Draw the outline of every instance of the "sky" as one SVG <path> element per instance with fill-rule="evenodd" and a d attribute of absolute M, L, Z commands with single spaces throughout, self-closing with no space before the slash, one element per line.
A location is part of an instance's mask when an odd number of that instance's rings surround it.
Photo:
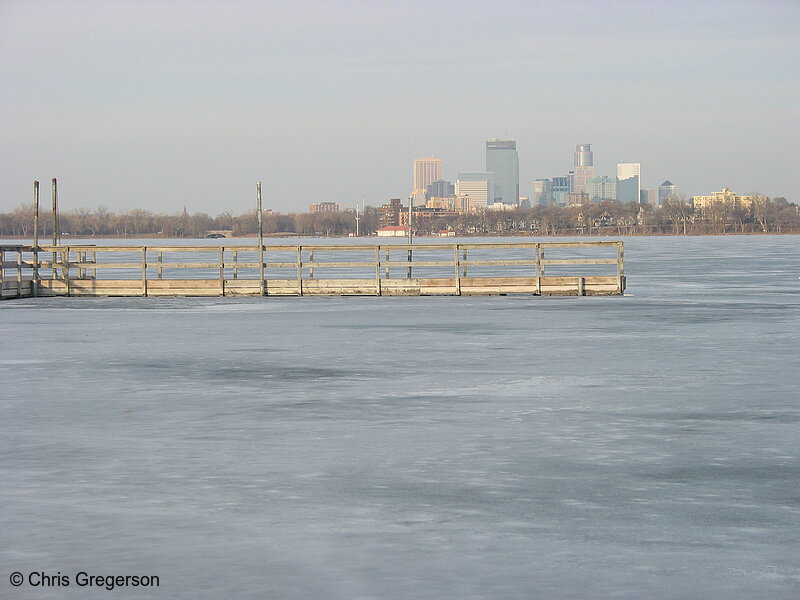
<path fill-rule="evenodd" d="M 332 201 L 346 207 L 361 201 L 376 206 L 411 193 L 413 158 L 427 156 L 443 158 L 445 179 L 455 180 L 458 172 L 485 170 L 485 141 L 490 138 L 516 139 L 520 162 L 520 194 L 530 196 L 532 179 L 566 175 L 577 143 L 591 143 L 598 174 L 615 176 L 617 162 L 640 162 L 643 187 L 655 187 L 668 178 L 688 197 L 728 187 L 739 194 L 758 192 L 800 203 L 800 2 L 793 1 L 521 1 L 283 1 L 125 0 L 79 1 L 0 0 L 0 212 L 32 201 L 32 181 L 58 178 L 61 209 L 105 207 L 113 211 L 140 208 L 161 212 L 245 213 L 255 206 L 256 181 L 263 182 L 264 206 L 283 212 L 304 212 L 310 203 Z"/>

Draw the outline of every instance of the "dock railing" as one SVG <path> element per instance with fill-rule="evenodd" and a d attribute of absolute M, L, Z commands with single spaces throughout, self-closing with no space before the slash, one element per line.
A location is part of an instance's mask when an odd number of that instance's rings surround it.
<path fill-rule="evenodd" d="M 66 245 L 33 247 L 21 245 L 1 245 L 0 277 L 4 297 L 47 296 L 213 296 L 246 295 L 285 296 L 335 295 L 497 295 L 517 293 L 541 295 L 620 295 L 625 289 L 623 242 L 619 241 L 580 241 L 576 242 L 524 242 L 502 243 L 294 245 L 236 246 L 110 246 Z"/>

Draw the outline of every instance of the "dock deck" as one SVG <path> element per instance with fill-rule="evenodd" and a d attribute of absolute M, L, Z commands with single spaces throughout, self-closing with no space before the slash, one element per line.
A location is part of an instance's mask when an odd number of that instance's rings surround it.
<path fill-rule="evenodd" d="M 256 246 L 109 246 L 63 245 L 56 246 L 0 245 L 0 298 L 44 296 L 285 296 L 495 295 L 516 294 L 545 295 L 623 295 L 625 287 L 623 242 L 617 241 L 505 243 L 296 245 Z"/>

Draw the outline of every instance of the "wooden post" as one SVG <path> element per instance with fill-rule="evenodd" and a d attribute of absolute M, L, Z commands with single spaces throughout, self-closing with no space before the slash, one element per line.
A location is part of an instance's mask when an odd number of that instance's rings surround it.
<path fill-rule="evenodd" d="M 38 296 L 39 275 L 38 264 L 39 228 L 39 181 L 34 181 L 34 205 L 33 258 L 33 270 L 32 293 L 34 297 Z"/>
<path fill-rule="evenodd" d="M 163 279 L 163 251 L 158 251 L 157 256 L 157 279 Z"/>
<path fill-rule="evenodd" d="M 2 299 L 4 292 L 5 270 L 5 249 L 0 245 L 0 299 Z"/>
<path fill-rule="evenodd" d="M 466 278 L 468 273 L 467 267 L 466 263 L 468 254 L 467 253 L 467 249 L 463 249 L 463 277 Z"/>
<path fill-rule="evenodd" d="M 143 246 L 141 249 L 142 254 L 141 265 L 141 277 L 142 295 L 146 298 L 148 294 L 147 285 L 147 248 Z"/>
<path fill-rule="evenodd" d="M 33 214 L 34 220 L 33 241 L 34 247 L 38 247 L 39 231 L 39 181 L 34 180 L 33 184 L 34 198 L 33 202 L 34 216 Z"/>
<path fill-rule="evenodd" d="M 223 298 L 225 295 L 225 275 L 224 252 L 224 247 L 220 247 L 219 252 L 219 269 L 220 291 Z"/>
<path fill-rule="evenodd" d="M 546 265 L 542 263 L 545 257 L 545 248 L 540 248 L 539 256 L 540 262 L 540 269 L 541 277 L 545 277 Z"/>
<path fill-rule="evenodd" d="M 461 279 L 460 275 L 461 271 L 461 268 L 459 260 L 459 245 L 455 243 L 454 248 L 454 260 L 455 276 L 456 292 L 459 297 L 461 294 Z"/>
<path fill-rule="evenodd" d="M 52 218 L 53 222 L 52 241 L 54 247 L 58 245 L 59 232 L 57 200 L 57 181 L 54 177 L 51 181 L 52 189 Z"/>
<path fill-rule="evenodd" d="M 234 250 L 233 253 L 233 279 L 236 280 L 238 279 L 238 250 Z"/>
<path fill-rule="evenodd" d="M 375 261 L 376 291 L 378 296 L 382 296 L 381 279 L 381 273 L 380 269 L 381 265 L 380 246 L 376 244 L 375 249 Z"/>
<path fill-rule="evenodd" d="M 70 287 L 70 265 L 69 258 L 70 250 L 68 246 L 67 246 L 62 253 L 63 272 L 66 290 L 66 295 L 69 296 L 71 292 Z"/>
<path fill-rule="evenodd" d="M 624 265 L 624 249 L 623 242 L 619 241 L 617 244 L 617 258 L 618 280 L 619 293 L 622 294 L 624 291 L 625 286 Z"/>
<path fill-rule="evenodd" d="M 52 244 L 54 247 L 58 245 L 57 234 L 58 225 L 57 220 L 57 183 L 55 177 L 51 181 L 52 214 Z M 57 271 L 56 267 L 57 259 L 57 253 L 54 248 L 52 255 L 52 278 L 55 282 L 57 278 Z"/>
<path fill-rule="evenodd" d="M 303 296 L 302 277 L 302 246 L 297 245 L 296 256 L 297 277 L 298 285 L 298 290 L 299 296 Z"/>
<path fill-rule="evenodd" d="M 309 250 L 309 260 L 312 264 L 309 268 L 309 279 L 313 279 L 314 277 L 314 266 L 313 268 L 314 254 L 312 249 L 310 252 Z"/>
<path fill-rule="evenodd" d="M 536 279 L 537 295 L 541 296 L 541 280 L 542 276 L 541 269 L 541 264 L 540 247 L 539 243 L 536 243 L 535 250 L 535 265 Z"/>
<path fill-rule="evenodd" d="M 578 277 L 578 295 L 581 296 L 585 296 L 585 278 L 583 277 Z"/>
<path fill-rule="evenodd" d="M 387 263 L 385 268 L 386 274 L 385 273 L 386 279 L 390 279 L 390 264 L 389 266 L 390 258 L 390 249 L 387 247 L 385 251 L 386 263 Z"/>
<path fill-rule="evenodd" d="M 92 279 L 97 279 L 97 270 L 96 266 L 97 262 L 97 255 L 96 251 L 92 251 L 92 264 L 94 265 L 92 269 Z"/>
<path fill-rule="evenodd" d="M 22 296 L 22 247 L 18 245 L 17 252 L 17 282 L 16 280 L 17 296 L 18 298 Z"/>
<path fill-rule="evenodd" d="M 409 197 L 408 228 L 408 243 L 410 247 L 413 243 L 413 227 L 412 223 L 413 211 L 413 201 L 414 197 L 413 194 Z M 409 247 L 407 258 L 409 265 L 407 271 L 407 278 L 410 279 L 412 278 L 412 251 Z"/>
<path fill-rule="evenodd" d="M 258 240 L 259 246 L 258 250 L 259 262 L 259 281 L 260 295 L 263 296 L 267 294 L 265 279 L 264 262 L 263 226 L 262 193 L 261 182 L 257 182 L 257 202 L 258 224 Z"/>

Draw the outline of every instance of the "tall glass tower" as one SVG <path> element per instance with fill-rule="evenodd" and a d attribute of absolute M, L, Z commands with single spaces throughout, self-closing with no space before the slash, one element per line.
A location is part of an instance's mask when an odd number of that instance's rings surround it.
<path fill-rule="evenodd" d="M 486 142 L 486 171 L 495 173 L 495 196 L 489 203 L 498 202 L 515 205 L 519 203 L 519 161 L 515 140 L 505 140 L 493 139 Z"/>
<path fill-rule="evenodd" d="M 582 193 L 587 180 L 595 176 L 595 168 L 593 164 L 593 153 L 591 149 L 591 144 L 578 144 L 576 147 L 573 174 L 571 180 L 570 191 L 573 193 Z"/>

